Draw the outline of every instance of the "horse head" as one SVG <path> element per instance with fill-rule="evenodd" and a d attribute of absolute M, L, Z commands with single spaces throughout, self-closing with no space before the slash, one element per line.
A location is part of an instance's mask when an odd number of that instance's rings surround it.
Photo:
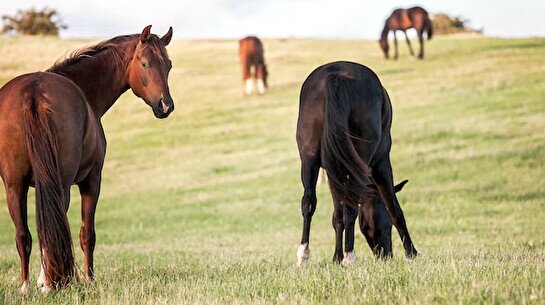
<path fill-rule="evenodd" d="M 174 103 L 169 91 L 168 82 L 168 75 L 172 65 L 165 48 L 171 40 L 173 31 L 171 26 L 167 32 L 162 38 L 150 33 L 151 25 L 145 27 L 141 34 L 132 59 L 129 65 L 128 74 L 129 84 L 134 94 L 143 99 L 152 109 L 155 116 L 162 119 L 168 117 L 170 113 L 174 110 Z"/>

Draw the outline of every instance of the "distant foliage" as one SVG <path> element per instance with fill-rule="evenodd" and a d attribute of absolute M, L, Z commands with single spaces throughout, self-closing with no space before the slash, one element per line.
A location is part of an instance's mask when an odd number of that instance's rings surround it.
<path fill-rule="evenodd" d="M 464 18 L 460 16 L 452 17 L 446 14 L 442 13 L 438 13 L 433 15 L 432 21 L 433 25 L 433 29 L 434 33 L 439 34 L 468 33 L 482 33 L 482 29 L 478 30 L 472 28 L 468 26 L 469 20 Z"/>
<path fill-rule="evenodd" d="M 2 34 L 10 34 L 14 33 L 24 35 L 60 36 L 59 35 L 60 30 L 67 29 L 67 25 L 63 24 L 56 9 L 44 8 L 40 10 L 32 8 L 27 10 L 18 10 L 14 16 L 4 15 L 2 16 L 3 26 L 0 32 Z"/>

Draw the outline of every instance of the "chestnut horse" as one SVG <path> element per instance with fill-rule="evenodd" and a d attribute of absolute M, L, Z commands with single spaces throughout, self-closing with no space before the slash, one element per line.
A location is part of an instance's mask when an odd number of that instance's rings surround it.
<path fill-rule="evenodd" d="M 161 38 L 150 33 L 151 26 L 147 26 L 140 34 L 119 36 L 79 50 L 66 59 L 58 62 L 45 72 L 30 73 L 16 77 L 0 89 L 0 173 L 5 186 L 8 208 L 16 229 L 16 245 L 21 261 L 22 293 L 29 292 L 29 257 L 31 252 L 32 240 L 27 221 L 27 193 L 30 185 L 36 188 L 36 219 L 42 266 L 37 285 L 45 292 L 66 285 L 75 274 L 73 249 L 67 215 L 70 197 L 70 186 L 75 183 L 80 189 L 82 222 L 80 232 L 80 241 L 84 256 L 84 276 L 87 281 L 92 281 L 94 276 L 93 253 L 95 246 L 94 218 L 100 189 L 102 169 L 106 150 L 106 140 L 101 122 L 101 118 L 120 96 L 129 88 L 149 105 L 157 118 L 166 118 L 175 108 L 170 94 L 167 79 L 171 65 L 165 46 L 169 44 L 172 36 L 172 28 Z"/>
<path fill-rule="evenodd" d="M 254 86 L 255 87 L 254 83 L 257 82 L 257 94 L 263 94 L 268 86 L 267 81 L 268 73 L 264 58 L 264 50 L 261 42 L 257 37 L 249 36 L 239 40 L 239 54 L 242 68 L 243 80 L 243 91 L 244 95 L 249 95 L 255 92 Z M 253 68 L 253 74 L 252 71 L 252 66 Z"/>
<path fill-rule="evenodd" d="M 424 50 L 423 35 L 425 30 L 427 33 L 427 39 L 430 40 L 433 35 L 433 31 L 432 22 L 428 15 L 427 11 L 421 7 L 416 6 L 408 9 L 395 9 L 392 14 L 388 17 L 386 21 L 380 37 L 379 43 L 386 59 L 389 58 L 388 33 L 393 30 L 394 38 L 394 46 L 395 48 L 394 59 L 398 59 L 398 47 L 396 33 L 397 30 L 401 30 L 405 35 L 406 41 L 408 45 L 411 56 L 415 56 L 409 39 L 405 30 L 412 28 L 416 29 L 420 45 L 420 51 L 418 56 L 419 60 L 424 58 Z"/>
<path fill-rule="evenodd" d="M 309 258 L 309 240 L 311 220 L 316 208 L 316 184 L 320 167 L 326 168 L 334 205 L 333 224 L 336 235 L 336 244 L 333 261 L 349 263 L 353 261 L 354 226 L 360 204 L 365 211 L 372 204 L 377 190 L 384 202 L 393 224 L 397 229 L 408 257 L 416 256 L 417 252 L 410 237 L 402 210 L 395 194 L 392 171 L 389 154 L 391 146 L 390 130 L 392 118 L 392 110 L 389 97 L 375 73 L 367 67 L 356 63 L 341 61 L 323 65 L 314 70 L 307 78 L 301 88 L 299 112 L 296 136 L 301 162 L 301 176 L 304 189 L 301 205 L 303 220 L 303 229 L 301 243 L 297 251 L 298 265 L 304 264 Z M 370 238 L 373 238 L 374 222 L 368 222 Z M 345 233 L 345 251 L 343 256 L 343 233 Z"/>

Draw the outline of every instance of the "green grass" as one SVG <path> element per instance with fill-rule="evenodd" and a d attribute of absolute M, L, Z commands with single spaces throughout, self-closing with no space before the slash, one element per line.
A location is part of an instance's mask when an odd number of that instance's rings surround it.
<path fill-rule="evenodd" d="M 148 106 L 127 92 L 103 119 L 109 144 L 101 196 L 97 214 L 96 283 L 90 287 L 78 283 L 44 297 L 34 289 L 26 298 L 19 293 L 19 259 L 15 248 L 13 228 L 1 189 L 0 200 L 0 303 L 81 304 L 264 303 L 399 304 L 545 304 L 545 295 L 545 75 L 545 39 L 510 40 L 490 38 L 439 37 L 426 44 L 427 59 L 421 62 L 408 59 L 406 45 L 400 44 L 401 58 L 396 62 L 382 60 L 376 41 L 330 40 L 264 40 L 270 72 L 270 89 L 265 96 L 243 98 L 236 41 L 174 41 L 169 49 L 174 65 L 169 81 L 177 110 L 165 121 L 156 120 Z M 357 263 L 347 268 L 331 263 L 334 247 L 334 232 L 331 226 L 332 202 L 326 185 L 318 188 L 318 207 L 312 225 L 310 265 L 301 269 L 295 267 L 295 253 L 301 234 L 300 198 L 299 161 L 295 138 L 299 88 L 307 75 L 318 65 L 339 59 L 361 62 L 376 71 L 391 97 L 394 108 L 392 163 L 396 180 L 411 180 L 399 196 L 414 242 L 421 255 L 416 260 L 405 260 L 397 233 L 393 237 L 395 259 L 385 262 L 375 260 L 360 233 L 356 240 Z M 65 51 L 90 43 L 85 41 L 19 38 L 0 38 L 0 85 L 19 74 L 46 69 Z M 77 239 L 79 228 L 79 197 L 74 189 L 69 215 L 79 266 L 83 262 Z M 33 198 L 28 213 L 35 242 L 31 262 L 31 277 L 33 288 L 39 269 Z"/>

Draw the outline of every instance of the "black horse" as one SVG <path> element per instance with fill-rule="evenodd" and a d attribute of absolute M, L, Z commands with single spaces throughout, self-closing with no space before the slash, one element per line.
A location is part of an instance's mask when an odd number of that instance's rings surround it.
<path fill-rule="evenodd" d="M 336 234 L 336 245 L 333 261 L 350 263 L 354 258 L 353 252 L 354 240 L 354 226 L 358 213 L 358 206 L 361 205 L 364 213 L 372 206 L 377 190 L 380 195 L 403 242 L 406 256 L 411 257 L 416 256 L 417 252 L 410 237 L 403 213 L 395 194 L 392 170 L 389 155 L 391 144 L 390 130 L 392 118 L 392 109 L 388 95 L 374 72 L 365 66 L 356 63 L 340 61 L 323 65 L 314 70 L 306 79 L 301 89 L 299 115 L 297 126 L 297 142 L 302 163 L 301 174 L 304 191 L 301 206 L 304 221 L 301 244 L 297 250 L 298 264 L 301 265 L 307 261 L 310 253 L 309 240 L 311 219 L 316 207 L 316 183 L 320 166 L 326 169 L 334 203 L 333 224 Z M 369 216 L 367 224 L 369 237 L 375 238 L 373 218 Z M 342 247 L 343 233 L 345 233 L 345 249 L 344 257 Z"/>

